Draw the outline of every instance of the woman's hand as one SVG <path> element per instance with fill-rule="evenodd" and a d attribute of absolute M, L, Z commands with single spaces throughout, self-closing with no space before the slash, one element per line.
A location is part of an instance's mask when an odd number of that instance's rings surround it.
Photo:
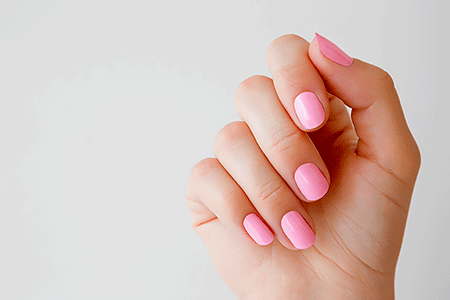
<path fill-rule="evenodd" d="M 274 79 L 256 75 L 241 83 L 235 97 L 236 107 L 243 121 L 230 123 L 219 132 L 215 141 L 215 158 L 205 159 L 195 166 L 190 176 L 186 194 L 192 217 L 193 227 L 203 240 L 218 271 L 235 294 L 242 299 L 394 299 L 394 276 L 414 184 L 420 165 L 420 152 L 407 126 L 393 82 L 389 75 L 379 68 L 348 56 L 333 44 L 318 34 L 311 44 L 300 37 L 288 34 L 275 40 L 268 49 L 267 60 Z M 351 118 L 345 106 L 352 108 Z"/>

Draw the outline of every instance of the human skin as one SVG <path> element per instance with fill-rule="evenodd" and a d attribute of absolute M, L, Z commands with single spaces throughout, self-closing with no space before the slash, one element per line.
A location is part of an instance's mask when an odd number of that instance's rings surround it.
<path fill-rule="evenodd" d="M 420 152 L 407 125 L 392 78 L 383 70 L 360 60 L 349 57 L 319 35 L 310 43 L 298 36 L 286 35 L 275 40 L 268 49 L 267 62 L 273 77 L 253 76 L 242 82 L 236 91 L 235 102 L 236 108 L 243 121 L 230 123 L 219 132 L 214 142 L 215 158 L 205 158 L 194 167 L 189 177 L 186 195 L 192 218 L 192 226 L 204 242 L 213 262 L 223 279 L 239 299 L 393 299 L 395 271 L 415 182 L 420 166 Z M 288 224 L 283 218 L 302 215 Z M 298 168 L 306 164 L 305 173 L 298 175 Z M 352 108 L 351 116 L 344 105 Z"/>

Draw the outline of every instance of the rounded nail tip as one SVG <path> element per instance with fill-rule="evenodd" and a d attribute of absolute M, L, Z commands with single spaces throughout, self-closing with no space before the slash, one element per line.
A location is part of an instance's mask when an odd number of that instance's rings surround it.
<path fill-rule="evenodd" d="M 305 122 L 302 122 L 302 124 L 305 128 L 305 129 L 309 130 L 313 130 L 319 127 L 323 122 L 324 121 L 319 121 L 321 122 L 316 122 L 312 123 L 314 122 L 309 123 Z"/>
<path fill-rule="evenodd" d="M 251 236 L 254 242 L 259 245 L 261 246 L 265 246 L 269 245 L 274 241 L 274 237 L 272 233 L 270 232 L 271 233 L 264 236 Z"/>
<path fill-rule="evenodd" d="M 258 238 L 258 242 L 257 243 L 262 246 L 266 246 L 270 244 L 274 241 L 274 236 L 272 232 L 266 227 L 262 233 Z"/>
<path fill-rule="evenodd" d="M 347 67 L 351 66 L 353 62 L 353 58 L 344 53 L 343 53 L 341 57 L 335 59 L 335 62 L 342 66 Z"/>
<path fill-rule="evenodd" d="M 313 236 L 308 239 L 309 240 L 304 241 L 304 243 L 298 244 L 293 244 L 296 249 L 301 250 L 305 250 L 313 246 L 315 242 L 315 237 L 313 234 Z"/>
<path fill-rule="evenodd" d="M 325 114 L 323 113 L 321 116 L 313 120 L 300 120 L 300 121 L 306 130 L 314 130 L 321 126 L 324 122 L 325 118 Z"/>
<path fill-rule="evenodd" d="M 344 66 L 347 67 L 351 66 L 353 62 L 353 58 L 349 57 L 349 59 L 347 59 L 340 64 Z"/>
<path fill-rule="evenodd" d="M 315 240 L 315 235 L 308 223 L 304 219 L 299 212 L 295 211 L 290 211 L 282 217 L 281 225 L 284 232 L 295 248 L 299 250 L 303 250 L 309 248 L 314 244 Z M 298 227 L 297 231 L 292 229 Z"/>
<path fill-rule="evenodd" d="M 323 198 L 327 193 L 329 189 L 329 184 L 328 186 L 327 184 L 326 189 L 324 185 L 324 189 L 318 193 L 310 194 L 304 193 L 305 198 L 310 202 L 318 201 L 319 200 Z"/>
<path fill-rule="evenodd" d="M 272 235 L 270 238 L 260 241 L 262 242 L 257 243 L 262 246 L 267 246 L 271 244 L 272 244 L 273 240 L 274 242 L 274 238 Z"/>

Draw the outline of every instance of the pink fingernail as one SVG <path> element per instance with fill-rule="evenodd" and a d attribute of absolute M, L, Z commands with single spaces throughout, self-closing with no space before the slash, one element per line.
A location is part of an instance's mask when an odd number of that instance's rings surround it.
<path fill-rule="evenodd" d="M 325 119 L 325 113 L 322 105 L 314 93 L 310 92 L 303 92 L 297 96 L 294 102 L 295 111 L 302 125 L 307 129 L 312 129 L 317 127 L 322 124 Z"/>
<path fill-rule="evenodd" d="M 329 187 L 328 183 L 326 179 L 322 173 L 316 165 L 312 163 L 307 163 L 300 166 L 296 171 L 294 175 L 295 180 L 299 188 L 302 193 L 308 200 L 312 201 L 317 200 L 323 197 L 327 192 Z"/>
<path fill-rule="evenodd" d="M 267 245 L 273 242 L 274 237 L 272 233 L 268 228 L 256 214 L 252 213 L 245 217 L 243 223 L 244 227 L 247 232 L 257 244 L 262 245 Z"/>
<path fill-rule="evenodd" d="M 306 249 L 312 246 L 315 241 L 315 237 L 314 233 L 310 227 L 301 215 L 296 211 L 290 211 L 283 216 L 281 223 L 282 228 L 284 232 L 289 239 L 292 243 L 297 249 Z"/>
<path fill-rule="evenodd" d="M 343 66 L 350 66 L 354 60 L 349 56 L 337 46 L 333 43 L 324 37 L 316 33 L 315 35 L 319 45 L 319 48 L 323 55 L 325 56 L 334 62 Z"/>

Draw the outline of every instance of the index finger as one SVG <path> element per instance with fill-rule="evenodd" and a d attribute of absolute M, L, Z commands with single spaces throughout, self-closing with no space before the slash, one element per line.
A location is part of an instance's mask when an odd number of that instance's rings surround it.
<path fill-rule="evenodd" d="M 315 68 L 308 56 L 309 42 L 296 35 L 286 35 L 276 39 L 270 46 L 267 53 L 267 63 L 272 74 L 275 88 L 280 100 L 293 121 L 302 130 L 308 132 L 315 131 L 324 125 L 329 115 L 329 108 L 328 97 L 325 86 L 320 75 Z"/>

